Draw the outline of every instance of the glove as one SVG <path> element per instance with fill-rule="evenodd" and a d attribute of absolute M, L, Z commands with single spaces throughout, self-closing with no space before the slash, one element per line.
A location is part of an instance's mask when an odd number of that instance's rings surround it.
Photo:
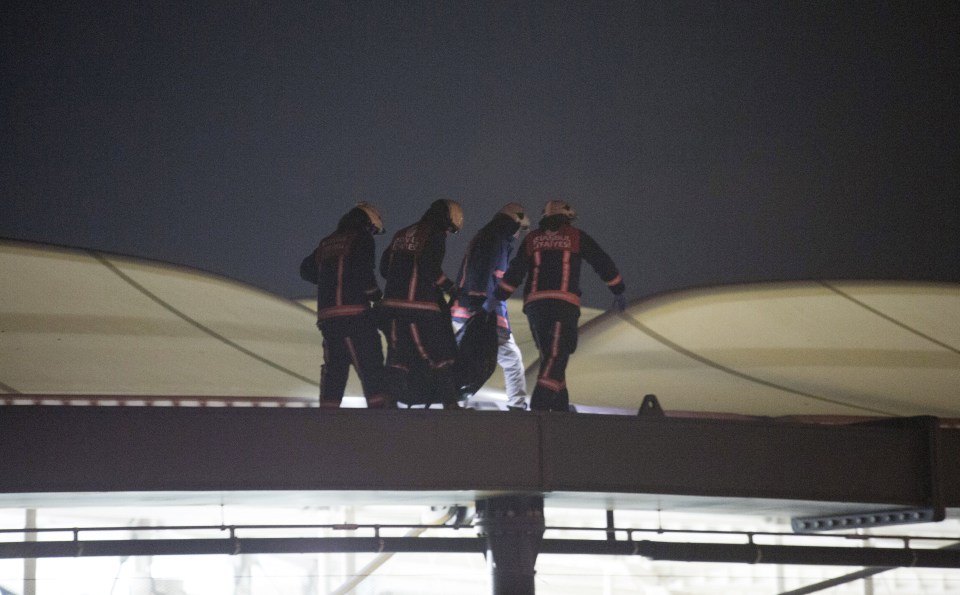
<path fill-rule="evenodd" d="M 442 308 L 447 310 L 448 313 L 458 302 L 460 295 L 459 288 L 455 285 L 451 284 L 451 286 L 446 289 L 441 291 L 438 296 L 439 301 Z M 445 300 L 444 293 L 448 296 Z"/>
<path fill-rule="evenodd" d="M 621 313 L 625 311 L 626 307 L 626 299 L 623 294 L 619 294 L 614 296 L 613 307 L 617 311 Z"/>

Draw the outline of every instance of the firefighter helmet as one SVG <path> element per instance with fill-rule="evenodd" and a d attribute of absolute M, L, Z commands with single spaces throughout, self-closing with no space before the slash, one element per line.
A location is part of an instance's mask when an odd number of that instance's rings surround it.
<path fill-rule="evenodd" d="M 576 212 L 570 204 L 562 200 L 550 200 L 545 203 L 542 216 L 545 217 L 549 217 L 555 215 L 562 215 L 566 217 L 571 221 L 576 219 Z"/>
<path fill-rule="evenodd" d="M 430 206 L 423 216 L 422 220 L 430 221 L 436 225 L 442 226 L 447 230 L 453 233 L 457 233 L 462 228 L 464 220 L 463 211 L 459 203 L 453 200 L 445 199 L 436 199 Z"/>
<path fill-rule="evenodd" d="M 385 228 L 378 210 L 368 202 L 362 201 L 356 204 L 356 208 L 364 212 L 369 220 L 371 233 L 376 234 L 381 234 L 385 232 Z"/>
<path fill-rule="evenodd" d="M 522 205 L 516 202 L 512 202 L 505 205 L 499 212 L 508 216 L 520 225 L 520 229 L 525 230 L 530 228 L 530 221 Z"/>
<path fill-rule="evenodd" d="M 457 201 L 451 200 L 445 200 L 447 206 L 449 218 L 450 226 L 452 228 L 453 234 L 459 232 L 462 228 L 464 221 L 464 214 L 461 206 Z"/>

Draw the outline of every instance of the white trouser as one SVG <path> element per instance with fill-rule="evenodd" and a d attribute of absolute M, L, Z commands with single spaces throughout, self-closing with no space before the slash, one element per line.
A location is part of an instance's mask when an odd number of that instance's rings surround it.
<path fill-rule="evenodd" d="M 497 359 L 498 363 L 503 369 L 508 406 L 515 407 L 524 407 L 527 395 L 525 373 L 521 352 L 511 332 L 506 342 L 501 339 L 498 348 Z"/>

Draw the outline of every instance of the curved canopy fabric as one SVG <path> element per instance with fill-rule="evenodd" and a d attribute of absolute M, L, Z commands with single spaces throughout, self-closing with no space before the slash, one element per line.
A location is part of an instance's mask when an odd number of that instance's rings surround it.
<path fill-rule="evenodd" d="M 0 248 L 0 392 L 127 395 L 218 395 L 295 397 L 316 396 L 319 371 L 320 336 L 313 324 L 314 314 L 294 303 L 239 283 L 189 269 L 106 254 L 5 241 Z"/>
<path fill-rule="evenodd" d="M 632 304 L 623 315 L 606 314 L 581 329 L 580 344 L 566 372 L 572 402 L 602 403 L 610 407 L 639 408 L 645 393 L 655 394 L 664 410 L 702 411 L 757 415 L 931 415 L 958 417 L 960 409 L 960 285 L 887 282 L 810 282 L 750 285 L 679 292 Z"/>
<path fill-rule="evenodd" d="M 917 415 L 960 416 L 960 285 L 876 282 L 809 282 L 754 285 L 683 291 L 633 303 L 624 314 L 584 311 L 579 344 L 566 373 L 572 401 L 580 406 L 636 411 L 647 393 L 655 394 L 667 412 L 702 412 L 753 415 Z M 101 253 L 3 240 L 0 249 L 0 394 L 55 394 L 277 397 L 284 401 L 315 402 L 323 345 L 310 308 L 239 283 L 191 269 Z M 511 318 L 529 370 L 528 381 L 532 390 L 537 368 L 536 353 L 518 302 L 510 301 Z M 497 370 L 486 394 L 502 395 L 502 376 Z M 352 374 L 347 395 L 360 396 L 360 385 Z"/>

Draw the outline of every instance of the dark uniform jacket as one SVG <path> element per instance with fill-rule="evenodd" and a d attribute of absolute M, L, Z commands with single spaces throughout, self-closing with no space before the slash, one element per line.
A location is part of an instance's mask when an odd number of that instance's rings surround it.
<path fill-rule="evenodd" d="M 526 236 L 517 255 L 512 261 L 496 291 L 497 299 L 504 299 L 514 292 L 521 281 L 526 278 L 524 289 L 524 307 L 541 300 L 559 300 L 580 307 L 580 270 L 582 261 L 589 263 L 614 294 L 621 294 L 626 288 L 613 261 L 588 234 L 568 224 L 547 227 L 542 226 Z"/>
<path fill-rule="evenodd" d="M 442 292 L 451 290 L 454 282 L 443 273 L 442 264 L 445 253 L 446 231 L 440 226 L 428 220 L 422 220 L 397 232 L 381 257 L 380 273 L 385 279 L 383 306 L 398 313 L 441 312 Z"/>
<path fill-rule="evenodd" d="M 373 236 L 364 229 L 347 228 L 336 231 L 322 240 L 314 252 L 306 257 L 301 263 L 300 274 L 303 279 L 318 284 L 317 299 L 318 322 L 348 316 L 356 316 L 368 310 L 370 302 L 378 300 L 382 295 L 374 275 L 375 243 Z"/>
<path fill-rule="evenodd" d="M 514 235 L 519 227 L 518 223 L 508 216 L 499 214 L 478 232 L 467 248 L 457 282 L 459 299 L 453 304 L 451 312 L 453 320 L 464 323 L 481 309 L 487 299 L 496 299 L 494 295 L 497 285 L 507 269 L 515 242 Z M 498 300 L 497 309 L 498 327 L 503 335 L 509 336 L 510 328 L 506 304 L 503 300 Z"/>

